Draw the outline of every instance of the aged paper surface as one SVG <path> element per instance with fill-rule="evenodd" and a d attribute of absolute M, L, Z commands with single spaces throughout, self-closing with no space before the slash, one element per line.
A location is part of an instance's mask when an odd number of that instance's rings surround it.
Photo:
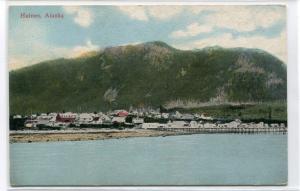
<path fill-rule="evenodd" d="M 13 186 L 62 186 L 171 185 L 287 185 L 287 61 L 286 38 L 286 7 L 281 5 L 121 5 L 98 5 L 94 6 L 9 6 L 8 38 L 10 133 L 10 181 Z"/>

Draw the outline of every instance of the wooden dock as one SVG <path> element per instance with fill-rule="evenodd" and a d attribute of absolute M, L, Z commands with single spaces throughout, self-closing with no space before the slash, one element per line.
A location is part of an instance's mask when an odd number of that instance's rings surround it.
<path fill-rule="evenodd" d="M 277 128 L 272 127 L 264 128 L 266 127 L 260 128 L 217 128 L 219 127 L 211 128 L 188 128 L 190 127 L 182 128 L 174 128 L 165 127 L 161 128 L 147 128 L 150 130 L 169 131 L 192 133 L 273 133 L 271 132 L 278 133 L 287 133 L 287 128 L 285 127 L 275 127 Z"/>

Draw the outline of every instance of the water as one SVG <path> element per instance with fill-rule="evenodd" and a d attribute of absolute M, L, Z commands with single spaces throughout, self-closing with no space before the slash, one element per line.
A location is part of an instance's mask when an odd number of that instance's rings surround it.
<path fill-rule="evenodd" d="M 54 185 L 58 186 L 67 185 L 75 186 L 88 185 L 274 185 L 287 183 L 287 135 L 279 134 L 201 134 L 195 135 L 160 137 L 148 137 L 92 141 L 70 142 L 23 143 L 10 144 L 11 184 L 17 186 L 41 186 Z"/>

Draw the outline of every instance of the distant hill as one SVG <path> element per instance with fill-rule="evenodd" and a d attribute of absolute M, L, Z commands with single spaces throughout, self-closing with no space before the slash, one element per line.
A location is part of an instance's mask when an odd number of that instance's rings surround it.
<path fill-rule="evenodd" d="M 148 42 L 143 44 L 112 47 L 107 48 L 99 52 L 72 59 L 60 59 L 47 61 L 28 67 L 9 72 L 10 98 L 10 112 L 23 114 L 33 112 L 74 111 L 93 111 L 106 110 L 118 108 L 141 107 L 151 106 L 156 108 L 175 100 L 194 100 L 202 102 L 212 101 L 261 102 L 280 100 L 286 100 L 287 88 L 287 73 L 285 64 L 274 56 L 264 51 L 256 49 L 235 48 L 227 49 L 219 47 L 210 47 L 198 50 L 185 51 L 176 49 L 163 42 Z"/>

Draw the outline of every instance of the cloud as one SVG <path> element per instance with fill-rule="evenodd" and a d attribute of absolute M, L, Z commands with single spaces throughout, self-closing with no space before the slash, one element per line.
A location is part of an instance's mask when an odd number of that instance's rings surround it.
<path fill-rule="evenodd" d="M 145 8 L 141 6 L 120 6 L 118 7 L 120 11 L 130 17 L 130 18 L 142 21 L 148 21 L 148 17 L 146 13 Z"/>
<path fill-rule="evenodd" d="M 74 16 L 74 22 L 80 26 L 83 27 L 88 27 L 93 23 L 94 17 L 92 11 L 87 8 L 85 8 L 77 6 L 78 7 L 72 6 L 65 6 L 63 8 L 66 13 Z"/>
<path fill-rule="evenodd" d="M 148 6 L 147 8 L 148 14 L 152 17 L 156 19 L 163 20 L 167 20 L 172 18 L 177 15 L 183 11 L 183 7 L 181 6 Z"/>
<path fill-rule="evenodd" d="M 76 46 L 68 53 L 67 57 L 71 58 L 74 57 L 78 57 L 84 55 L 84 54 L 92 51 L 96 51 L 100 50 L 100 47 L 96 45 L 95 45 L 89 40 L 87 40 L 85 45 L 80 45 Z"/>
<path fill-rule="evenodd" d="M 202 21 L 201 25 L 196 22 L 187 26 L 183 29 L 175 31 L 170 34 L 170 37 L 175 38 L 193 37 L 199 34 L 204 33 L 212 32 L 212 29 L 218 30 L 218 28 L 227 29 L 231 29 L 240 32 L 248 32 L 253 31 L 259 28 L 266 28 L 270 27 L 276 23 L 280 21 L 285 21 L 286 16 L 285 13 L 285 7 L 279 6 L 239 6 L 191 6 L 186 9 L 191 13 L 196 15 L 202 13 L 206 12 L 207 14 L 202 17 L 203 21 Z"/>
<path fill-rule="evenodd" d="M 224 5 L 220 6 L 216 5 L 196 6 L 173 6 L 175 5 L 168 6 L 164 5 L 156 6 L 126 6 L 118 6 L 118 9 L 124 14 L 130 17 L 130 18 L 142 21 L 147 21 L 151 18 L 159 20 L 167 20 L 173 18 L 184 11 L 191 14 L 197 15 L 206 11 L 208 14 L 202 17 L 205 21 L 205 25 L 210 26 L 211 28 L 215 27 L 231 29 L 238 31 L 248 32 L 256 29 L 259 27 L 266 28 L 271 26 L 277 22 L 285 19 L 285 7 L 281 6 L 267 6 L 249 5 L 245 6 L 237 5 Z"/>
<path fill-rule="evenodd" d="M 264 50 L 276 56 L 280 59 L 285 62 L 287 62 L 286 38 L 286 31 L 283 31 L 281 34 L 276 37 L 271 38 L 263 37 L 265 36 L 260 36 L 240 37 L 234 38 L 232 34 L 228 33 L 223 34 L 219 36 L 206 38 L 204 39 L 192 41 L 184 44 L 174 44 L 174 46 L 180 49 L 192 49 L 199 48 L 199 49 L 211 46 L 221 46 L 227 48 L 241 47 L 250 48 L 256 48 Z"/>
<path fill-rule="evenodd" d="M 24 64 L 24 59 L 18 58 L 12 58 L 10 56 L 8 61 L 9 63 L 9 68 L 10 70 L 14 70 L 24 67 L 25 63 Z"/>
<path fill-rule="evenodd" d="M 285 20 L 286 15 L 285 14 L 285 7 L 281 6 L 241 6 L 235 5 L 237 6 L 212 6 L 202 7 L 204 6 L 196 7 L 192 7 L 190 12 L 197 14 L 201 13 L 205 11 L 211 12 L 205 17 L 205 21 L 207 25 L 214 26 L 222 28 L 233 29 L 233 30 L 247 32 L 252 31 L 260 27 L 267 28 L 271 26 L 277 22 L 281 20 Z"/>
<path fill-rule="evenodd" d="M 159 20 L 167 20 L 172 18 L 177 15 L 183 11 L 183 7 L 181 6 L 162 6 L 164 5 L 158 6 L 126 6 L 122 5 L 124 6 L 118 6 L 117 8 L 124 14 L 133 19 L 143 21 L 147 21 L 151 18 Z"/>
<path fill-rule="evenodd" d="M 183 44 L 175 44 L 176 48 L 186 49 L 203 48 L 209 46 L 216 46 L 214 45 L 230 48 L 235 47 L 258 48 L 269 52 L 285 62 L 287 61 L 286 40 L 286 33 L 285 29 L 278 35 L 274 34 L 270 37 L 264 36 L 262 33 L 256 32 L 249 36 L 242 35 L 242 33 L 256 31 L 261 28 L 267 29 L 279 22 L 284 22 L 286 18 L 286 10 L 284 6 L 236 6 L 192 6 L 188 8 L 190 14 L 201 15 L 201 25 L 197 22 L 191 24 L 180 30 L 173 31 L 169 36 L 173 38 L 180 38 L 193 37 L 203 33 L 215 32 L 210 37 L 182 43 Z M 231 34 L 230 30 L 237 31 Z M 219 30 L 221 29 L 231 29 L 229 30 Z"/>
<path fill-rule="evenodd" d="M 100 46 L 95 45 L 89 40 L 88 39 L 84 45 L 77 45 L 73 47 L 66 47 L 49 45 L 49 44 L 42 42 L 37 42 L 39 41 L 32 43 L 32 44 L 29 49 L 32 54 L 12 54 L 14 53 L 9 54 L 9 69 L 12 70 L 18 69 L 24 67 L 30 66 L 41 62 L 47 60 L 49 60 L 63 57 L 66 58 L 74 58 L 82 56 L 89 52 L 93 51 L 97 51 L 100 50 Z"/>
<path fill-rule="evenodd" d="M 201 33 L 207 33 L 212 31 L 214 29 L 210 26 L 204 25 L 200 25 L 197 23 L 193 23 L 189 25 L 183 30 L 179 30 L 172 32 L 170 36 L 173 38 L 190 37 L 196 36 L 197 35 Z"/>
<path fill-rule="evenodd" d="M 49 45 L 47 43 L 40 41 L 36 41 L 31 43 L 30 47 L 29 45 L 26 51 L 32 52 L 29 54 L 24 53 L 26 52 L 13 52 L 9 53 L 9 60 L 8 58 L 9 69 L 12 70 L 18 69 L 24 67 L 30 66 L 41 62 L 47 60 L 53 59 L 66 56 L 68 52 L 68 48 L 62 47 L 57 47 Z"/>

